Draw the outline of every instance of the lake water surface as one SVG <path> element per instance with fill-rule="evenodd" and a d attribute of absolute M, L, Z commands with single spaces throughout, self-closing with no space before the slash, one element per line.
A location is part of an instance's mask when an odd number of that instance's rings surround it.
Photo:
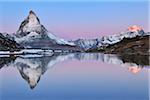
<path fill-rule="evenodd" d="M 150 72 L 149 61 L 148 57 L 142 57 L 138 58 L 138 56 L 120 56 L 107 54 L 93 53 L 82 53 L 58 54 L 58 53 L 51 56 L 32 55 L 16 56 L 1 56 L 0 59 L 0 100 L 149 100 Z"/>

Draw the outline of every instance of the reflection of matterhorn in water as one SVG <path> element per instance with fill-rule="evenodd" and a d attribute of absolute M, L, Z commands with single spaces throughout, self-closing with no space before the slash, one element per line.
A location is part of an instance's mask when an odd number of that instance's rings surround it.
<path fill-rule="evenodd" d="M 31 90 L 32 89 L 36 86 L 39 81 L 41 76 L 44 74 L 47 69 L 53 67 L 55 64 L 68 59 L 73 56 L 71 55 L 73 54 L 67 55 L 59 55 L 57 54 L 53 56 L 34 57 L 19 57 L 15 60 L 14 65 L 16 66 L 20 73 L 22 77 L 22 78 L 26 80 L 30 86 Z"/>
<path fill-rule="evenodd" d="M 50 60 L 46 57 L 41 57 L 37 58 L 17 58 L 14 63 L 15 65 L 18 69 L 21 75 L 29 84 L 32 90 L 35 86 L 36 86 L 39 81 L 42 74 L 46 71 L 46 67 L 49 61 L 47 60 Z"/>
<path fill-rule="evenodd" d="M 19 71 L 23 79 L 25 79 L 28 83 L 31 89 L 33 89 L 38 83 L 41 77 L 48 69 L 53 67 L 54 65 L 58 63 L 66 60 L 70 60 L 75 59 L 80 61 L 85 60 L 93 60 L 102 62 L 107 63 L 113 64 L 117 64 L 124 67 L 127 66 L 129 71 L 135 74 L 136 73 L 138 73 L 145 65 L 148 66 L 150 65 L 143 63 L 132 63 L 135 62 L 129 59 L 126 60 L 124 56 L 124 58 L 120 58 L 123 56 L 118 57 L 120 56 L 108 54 L 92 53 L 72 53 L 62 54 L 56 53 L 56 54 L 49 56 L 38 56 L 40 55 L 34 56 L 36 55 L 29 56 L 25 56 L 12 58 L 6 57 L 4 61 L 1 58 L 0 61 L 0 65 L 2 65 L 4 65 L 0 68 L 8 66 L 12 66 L 16 67 Z M 13 63 L 11 64 L 8 63 L 12 61 L 10 59 L 14 60 L 13 61 Z M 130 58 L 134 59 L 134 57 L 128 57 L 126 58 Z M 148 60 L 144 58 L 140 58 L 143 59 L 145 61 L 145 60 Z M 139 59 L 138 57 L 137 59 Z M 149 61 L 146 61 L 147 62 Z M 2 61 L 2 64 L 1 63 Z"/>

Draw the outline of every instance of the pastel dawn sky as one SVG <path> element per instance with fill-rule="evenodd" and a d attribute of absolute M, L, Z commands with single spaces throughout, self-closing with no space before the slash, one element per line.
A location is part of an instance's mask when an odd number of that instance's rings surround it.
<path fill-rule="evenodd" d="M 52 32 L 57 36 L 67 39 L 88 38 L 94 38 L 105 35 L 114 34 L 122 31 L 126 31 L 126 30 L 128 26 L 137 25 L 141 26 L 146 31 L 148 31 L 148 15 L 149 5 L 148 1 L 135 1 L 135 0 L 131 2 L 127 1 L 118 2 L 120 1 L 101 1 L 79 2 L 81 1 L 75 2 L 63 1 L 51 2 L 47 1 L 39 2 L 21 2 L 17 1 L 13 2 L 7 2 L 1 1 L 0 4 L 0 32 L 4 32 L 13 33 L 17 31 L 20 24 L 27 16 L 29 11 L 32 10 L 36 13 L 39 18 L 41 22 L 48 30 Z"/>

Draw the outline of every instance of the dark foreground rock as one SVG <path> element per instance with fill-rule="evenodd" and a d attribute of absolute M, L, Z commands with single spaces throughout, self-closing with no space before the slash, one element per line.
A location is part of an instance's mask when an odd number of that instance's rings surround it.
<path fill-rule="evenodd" d="M 17 41 L 12 40 L 7 37 L 5 37 L 1 32 L 0 34 L 0 51 L 13 51 L 23 49 L 23 47 L 19 44 L 15 42 Z"/>

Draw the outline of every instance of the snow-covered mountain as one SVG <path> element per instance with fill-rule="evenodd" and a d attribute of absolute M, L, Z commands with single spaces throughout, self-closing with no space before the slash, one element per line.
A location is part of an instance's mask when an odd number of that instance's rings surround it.
<path fill-rule="evenodd" d="M 63 45 L 74 46 L 76 45 L 72 42 L 69 42 L 63 39 L 57 37 L 46 29 L 41 23 L 40 25 L 40 21 L 39 19 L 33 11 L 30 11 L 28 16 L 21 24 L 18 31 L 15 34 L 15 40 L 17 43 L 21 43 L 22 44 L 26 47 L 38 47 L 42 48 L 42 46 L 44 47 L 48 47 L 54 45 Z"/>
<path fill-rule="evenodd" d="M 75 45 L 76 44 L 81 47 L 81 48 L 85 50 L 98 48 L 102 48 L 107 46 L 110 45 L 114 44 L 119 42 L 125 38 L 133 38 L 139 36 L 141 36 L 150 35 L 150 34 L 148 31 L 147 33 L 145 32 L 144 31 L 141 27 L 135 25 L 130 27 L 129 27 L 127 31 L 116 34 L 112 34 L 114 35 L 100 37 L 96 39 L 79 39 L 75 41 Z"/>

